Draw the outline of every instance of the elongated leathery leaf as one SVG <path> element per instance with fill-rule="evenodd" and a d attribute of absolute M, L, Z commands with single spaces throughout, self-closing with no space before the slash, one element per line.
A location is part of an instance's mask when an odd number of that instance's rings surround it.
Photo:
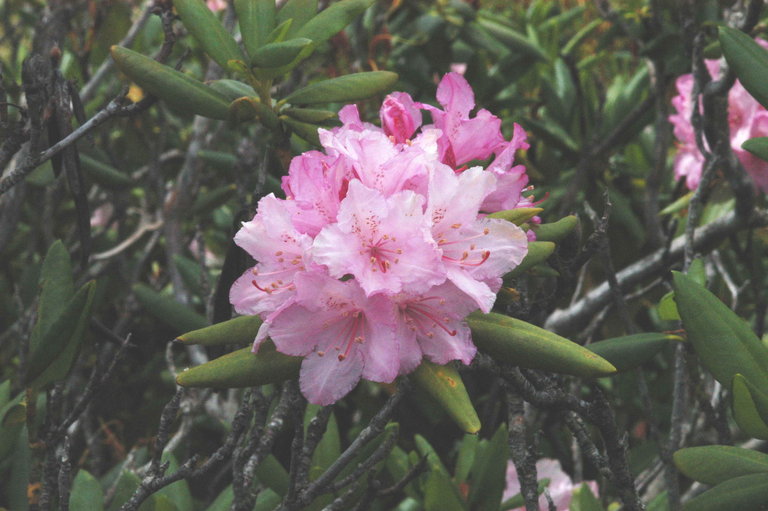
<path fill-rule="evenodd" d="M 754 155 L 764 160 L 768 161 L 768 137 L 757 137 L 746 140 L 742 145 L 742 148 L 748 151 Z"/>
<path fill-rule="evenodd" d="M 252 353 L 250 347 L 243 348 L 178 374 L 176 380 L 179 385 L 189 387 L 241 388 L 279 382 L 298 377 L 300 365 L 302 358 L 285 355 L 276 351 L 273 344 L 269 343 L 262 346 L 258 354 Z"/>
<path fill-rule="evenodd" d="M 281 113 L 302 122 L 313 123 L 318 123 L 330 120 L 335 119 L 337 115 L 335 112 L 327 110 L 292 108 L 286 108 L 281 111 Z"/>
<path fill-rule="evenodd" d="M 257 316 L 241 316 L 236 318 L 209 326 L 180 335 L 177 340 L 185 344 L 199 344 L 204 346 L 208 346 L 228 344 L 249 344 L 253 342 L 263 321 Z"/>
<path fill-rule="evenodd" d="M 373 71 L 345 75 L 340 77 L 317 82 L 295 91 L 282 100 L 292 104 L 312 104 L 353 101 L 367 98 L 390 90 L 398 78 L 398 74 L 388 71 Z"/>
<path fill-rule="evenodd" d="M 148 312 L 167 325 L 180 331 L 187 331 L 196 330 L 205 327 L 208 322 L 205 317 L 195 312 L 186 305 L 178 302 L 170 296 L 162 295 L 145 284 L 140 283 L 133 285 L 133 289 L 139 302 L 143 305 Z"/>
<path fill-rule="evenodd" d="M 517 208 L 510 210 L 506 210 L 492 213 L 486 216 L 490 218 L 500 218 L 512 222 L 519 226 L 526 222 L 543 211 L 543 208 Z"/>
<path fill-rule="evenodd" d="M 596 377 L 609 375 L 615 373 L 616 369 L 611 363 L 589 350 L 569 340 L 543 329 L 520 320 L 496 313 L 485 314 L 472 313 L 467 320 L 472 332 L 473 341 L 479 349 L 487 353 L 500 362 L 505 362 L 524 367 L 539 369 L 585 377 Z"/>
<path fill-rule="evenodd" d="M 256 51 L 266 43 L 269 35 L 275 27 L 276 5 L 275 0 L 234 0 L 234 5 L 244 44 L 246 51 L 251 58 Z"/>
<path fill-rule="evenodd" d="M 306 123 L 292 119 L 286 116 L 281 116 L 281 120 L 298 136 L 314 145 L 319 147 L 321 145 L 318 132 L 319 126 L 312 124 Z"/>
<path fill-rule="evenodd" d="M 209 82 L 208 86 L 226 97 L 228 101 L 233 101 L 239 98 L 249 96 L 257 96 L 256 91 L 249 85 L 241 81 L 229 79 L 222 79 Z"/>
<path fill-rule="evenodd" d="M 683 506 L 683 511 L 713 511 L 736 510 L 755 510 L 762 509 L 764 505 L 768 503 L 768 473 L 758 473 L 737 477 L 723 482 L 688 501 Z"/>
<path fill-rule="evenodd" d="M 87 509 L 93 511 L 102 511 L 104 495 L 100 485 L 97 479 L 87 471 L 80 469 L 75 477 L 69 499 L 69 508 L 73 510 L 80 509 Z"/>
<path fill-rule="evenodd" d="M 722 385 L 730 386 L 735 374 L 740 373 L 751 383 L 765 393 L 768 393 L 768 351 L 747 324 L 704 287 L 696 282 L 690 277 L 673 271 L 673 282 L 677 307 L 690 341 L 693 345 L 702 363 Z"/>
<path fill-rule="evenodd" d="M 741 83 L 747 90 L 762 105 L 768 109 L 768 52 L 759 45 L 749 36 L 738 30 L 722 26 L 719 29 L 719 38 L 724 56 Z"/>
<path fill-rule="evenodd" d="M 184 25 L 192 36 L 198 41 L 208 55 L 224 69 L 229 69 L 228 61 L 233 60 L 245 61 L 244 57 L 232 35 L 223 27 L 214 13 L 209 9 L 203 0 L 173 0 L 174 5 Z"/>
<path fill-rule="evenodd" d="M 478 416 L 470 400 L 458 371 L 450 365 L 440 366 L 424 359 L 413 375 L 415 383 L 436 400 L 462 430 L 468 433 L 477 433 L 481 426 Z"/>
<path fill-rule="evenodd" d="M 745 475 L 757 473 L 768 473 L 768 455 L 757 451 L 743 448 L 723 445 L 710 445 L 680 449 L 674 453 L 674 462 L 678 469 L 689 478 L 710 485 L 715 485 L 727 480 Z"/>
<path fill-rule="evenodd" d="M 132 80 L 150 93 L 162 99 L 174 108 L 182 112 L 195 114 L 216 119 L 227 119 L 229 102 L 225 96 L 199 81 L 145 56 L 122 47 L 113 46 L 111 50 L 112 56 L 118 68 Z"/>
<path fill-rule="evenodd" d="M 501 501 L 505 486 L 506 470 L 508 459 L 508 436 L 506 424 L 502 423 L 489 441 L 481 440 L 481 447 L 475 455 L 475 461 L 471 470 L 470 489 L 468 499 L 471 509 L 479 511 L 496 511 Z"/>
<path fill-rule="evenodd" d="M 38 386 L 46 384 L 38 378 L 48 369 L 55 364 L 57 359 L 66 355 L 64 362 L 71 363 L 84 333 L 85 325 L 90 314 L 90 306 L 93 300 L 94 282 L 90 282 L 79 290 L 71 299 L 66 302 L 64 310 L 42 335 L 40 344 L 35 350 L 31 352 L 25 377 L 27 384 L 34 382 Z M 76 344 L 70 348 L 70 343 Z M 60 368 L 55 372 L 60 373 Z"/>
<path fill-rule="evenodd" d="M 536 235 L 536 241 L 549 241 L 556 242 L 562 239 L 572 232 L 578 224 L 578 218 L 572 215 L 571 216 L 567 216 L 555 222 L 537 225 L 532 225 L 531 228 Z"/>
<path fill-rule="evenodd" d="M 52 244 L 47 253 L 43 263 L 40 275 L 40 285 L 41 289 L 38 307 L 38 318 L 32 332 L 29 349 L 32 354 L 38 350 L 43 336 L 64 311 L 75 292 L 74 288 L 73 273 L 70 256 L 62 242 L 58 240 Z"/>
<path fill-rule="evenodd" d="M 732 409 L 734 418 L 740 429 L 751 437 L 768 440 L 768 425 L 762 418 L 745 378 L 740 374 L 735 374 L 732 385 Z"/>
<path fill-rule="evenodd" d="M 683 341 L 680 336 L 658 333 L 644 333 L 608 339 L 587 345 L 586 348 L 606 359 L 620 371 L 625 371 L 639 366 L 651 359 L 667 344 L 671 341 Z"/>
<path fill-rule="evenodd" d="M 536 241 L 528 243 L 528 251 L 525 257 L 521 263 L 511 271 L 505 275 L 505 278 L 512 278 L 520 275 L 537 265 L 546 261 L 553 252 L 555 248 L 555 244 L 547 241 Z"/>
<path fill-rule="evenodd" d="M 56 355 L 41 374 L 30 385 L 40 389 L 52 382 L 64 379 L 70 371 L 85 338 L 96 291 L 96 281 L 91 281 L 82 287 L 73 298 L 71 303 L 76 303 L 80 294 L 85 294 L 84 302 L 74 323 L 70 329 L 68 324 L 62 324 L 59 330 L 59 322 L 54 324 L 46 337 L 51 341 L 44 340 L 43 346 L 49 347 Z"/>
<path fill-rule="evenodd" d="M 278 11 L 276 15 L 276 22 L 278 27 L 290 20 L 292 20 L 285 37 L 295 37 L 297 32 L 311 19 L 317 14 L 318 4 L 318 0 L 287 0 Z"/>
<path fill-rule="evenodd" d="M 296 32 L 295 37 L 302 37 L 310 39 L 317 43 L 325 41 L 343 29 L 359 16 L 362 12 L 373 4 L 374 0 L 342 0 L 332 4 L 327 8 L 309 20 Z"/>
<path fill-rule="evenodd" d="M 306 52 L 305 49 L 316 44 L 311 40 L 306 38 L 297 38 L 286 41 L 267 44 L 255 51 L 251 58 L 251 65 L 255 67 L 270 68 L 277 68 L 291 63 L 304 51 L 304 58 L 308 57 L 311 52 Z"/>

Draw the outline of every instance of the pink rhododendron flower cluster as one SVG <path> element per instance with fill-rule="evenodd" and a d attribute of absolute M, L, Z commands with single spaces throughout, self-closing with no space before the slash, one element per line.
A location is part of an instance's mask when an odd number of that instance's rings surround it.
<path fill-rule="evenodd" d="M 740 147 L 746 140 L 753 137 L 768 136 L 768 111 L 753 98 L 737 80 L 729 92 L 728 99 L 728 116 L 732 149 L 757 187 L 763 191 L 768 193 L 768 162 L 756 157 Z M 674 133 L 679 142 L 674 164 L 675 177 L 679 180 L 684 178 L 688 188 L 692 190 L 697 188 L 700 181 L 705 159 L 697 147 L 694 128 L 691 124 L 691 116 L 693 107 L 692 96 L 694 81 L 692 74 L 679 76 L 676 82 L 678 93 L 671 101 L 677 113 L 670 115 L 669 120 L 674 125 Z M 719 72 L 719 61 L 706 59 L 705 63 L 710 75 L 716 78 Z M 758 43 L 768 49 L 768 42 L 757 38 Z"/>
<path fill-rule="evenodd" d="M 487 213 L 531 204 L 520 198 L 528 180 L 524 167 L 514 165 L 514 152 L 527 146 L 525 132 L 516 124 L 512 141 L 506 141 L 500 131 L 501 120 L 482 109 L 473 118 L 474 94 L 462 76 L 451 72 L 440 83 L 436 96 L 443 109 L 415 102 L 407 93 L 393 93 L 386 98 L 380 110 L 381 128 L 361 121 L 355 105 L 347 105 L 339 113 L 343 126 L 319 132 L 324 151 L 309 151 L 293 159 L 282 185 L 287 197 L 284 201 L 271 194 L 260 200 L 255 218 L 245 223 L 234 239 L 258 262 L 232 286 L 230 298 L 238 314 L 259 315 L 265 320 L 254 343 L 254 352 L 269 337 L 281 353 L 302 357 L 300 388 L 310 402 L 325 405 L 342 398 L 363 378 L 378 382 L 392 382 L 397 376 L 414 370 L 425 356 L 439 365 L 457 359 L 468 365 L 476 353 L 465 318 L 473 310 L 491 311 L 503 275 L 518 265 L 527 253 L 527 234 L 510 222 L 485 217 Z M 487 169 L 469 163 L 495 157 Z M 433 123 L 424 126 L 423 111 L 430 112 Z"/>
<path fill-rule="evenodd" d="M 537 476 L 539 480 L 549 479 L 547 490 L 557 511 L 569 511 L 573 493 L 582 483 L 574 484 L 569 476 L 562 469 L 559 461 L 555 459 L 543 458 L 536 462 Z M 506 485 L 502 500 L 505 501 L 520 493 L 521 488 L 515 465 L 510 461 L 507 466 Z M 546 496 L 542 493 L 538 502 L 540 511 L 549 511 L 549 505 Z M 595 496 L 599 494 L 598 484 L 594 481 L 584 481 Z M 511 511 L 525 511 L 524 505 Z"/>

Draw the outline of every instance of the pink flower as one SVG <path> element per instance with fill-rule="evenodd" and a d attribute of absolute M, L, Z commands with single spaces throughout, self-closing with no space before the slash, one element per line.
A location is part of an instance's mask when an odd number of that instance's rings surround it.
<path fill-rule="evenodd" d="M 270 336 L 281 353 L 305 357 L 300 371 L 300 389 L 311 403 L 325 405 L 335 402 L 350 391 L 362 377 L 372 381 L 392 382 L 399 372 L 398 338 L 395 334 L 395 309 L 390 299 L 383 295 L 368 298 L 355 280 L 343 282 L 318 273 L 304 273 L 296 277 L 298 292 L 295 300 L 272 319 L 262 325 L 259 337 Z"/>
<path fill-rule="evenodd" d="M 297 231 L 293 226 L 287 204 L 271 194 L 259 200 L 257 213 L 251 221 L 245 223 L 235 236 L 235 242 L 257 260 L 258 264 L 244 273 L 233 285 L 230 291 L 230 300 L 239 314 L 254 315 L 263 315 L 278 308 L 295 293 L 294 277 L 298 273 L 306 270 L 309 264 L 308 253 L 311 243 L 310 237 Z"/>
<path fill-rule="evenodd" d="M 227 0 L 206 0 L 206 4 L 211 11 L 216 12 L 226 9 L 227 5 Z"/>
<path fill-rule="evenodd" d="M 368 188 L 359 181 L 351 181 L 348 194 L 341 205 L 338 222 L 323 229 L 314 240 L 312 252 L 315 261 L 326 266 L 331 276 L 338 278 L 351 273 L 369 296 L 378 292 L 398 293 L 404 290 L 423 291 L 445 280 L 445 274 L 440 271 L 438 247 L 431 238 L 422 208 L 423 198 L 411 191 L 406 190 L 386 198 L 378 191 Z"/>
<path fill-rule="evenodd" d="M 768 135 L 768 111 L 753 98 L 737 80 L 729 92 L 728 98 L 729 110 L 728 117 L 732 149 L 758 188 L 764 192 L 768 192 L 768 163 L 758 158 L 740 147 L 749 138 Z M 704 158 L 697 146 L 693 127 L 691 123 L 693 82 L 693 75 L 687 74 L 679 77 L 675 83 L 679 94 L 671 100 L 676 113 L 670 115 L 669 120 L 673 125 L 675 136 L 678 140 L 678 150 L 674 161 L 675 178 L 679 180 L 684 178 L 689 189 L 696 189 L 700 181 L 704 162 Z M 714 60 L 704 61 L 711 76 L 717 77 L 719 70 L 719 62 Z M 768 49 L 768 42 L 760 39 L 755 40 L 764 47 Z"/>
<path fill-rule="evenodd" d="M 356 105 L 347 105 L 339 111 L 340 127 L 318 131 L 323 151 L 310 151 L 294 158 L 281 184 L 287 199 L 265 196 L 259 203 L 256 215 L 239 230 L 235 239 L 257 262 L 232 285 L 229 298 L 239 314 L 260 315 L 264 320 L 253 345 L 254 353 L 268 337 L 281 353 L 304 357 L 300 373 L 300 388 L 310 402 L 323 405 L 334 402 L 350 392 L 360 379 L 389 383 L 399 375 L 412 372 L 425 357 L 441 365 L 456 359 L 468 365 L 477 353 L 465 317 L 475 309 L 491 311 L 504 274 L 516 267 L 527 253 L 527 235 L 513 223 L 485 217 L 486 213 L 530 204 L 520 193 L 529 181 L 522 166 L 513 164 L 516 151 L 527 147 L 523 130 L 517 124 L 511 141 L 505 141 L 500 132 L 500 120 L 482 109 L 473 119 L 468 116 L 474 105 L 472 90 L 461 76 L 449 73 L 438 87 L 438 100 L 446 110 L 423 106 L 404 93 L 393 93 L 386 98 L 380 112 L 381 128 L 361 120 Z M 489 167 L 455 168 L 468 161 L 484 159 L 495 156 Z M 423 109 L 431 111 L 434 124 L 422 127 Z"/>
<path fill-rule="evenodd" d="M 501 120 L 483 108 L 470 120 L 469 113 L 475 107 L 474 93 L 464 77 L 457 73 L 445 74 L 437 89 L 437 100 L 444 107 L 444 111 L 428 105 L 421 105 L 431 113 L 435 127 L 442 130 L 444 136 L 440 139 L 440 151 L 441 161 L 454 168 L 472 160 L 481 160 L 487 158 L 506 143 L 500 131 Z"/>
<path fill-rule="evenodd" d="M 562 469 L 559 461 L 555 459 L 543 458 L 536 462 L 538 480 L 549 479 L 547 490 L 558 511 L 568 511 L 574 490 L 581 486 L 581 484 L 574 484 L 570 478 Z M 507 466 L 506 485 L 502 500 L 502 502 L 520 493 L 521 487 L 514 464 L 510 461 Z M 544 511 L 549 511 L 548 501 L 543 493 L 539 498 L 539 510 Z M 596 496 L 599 491 L 596 481 L 586 481 L 585 483 Z M 525 511 L 525 507 L 519 507 L 512 511 Z"/>
<path fill-rule="evenodd" d="M 512 223 L 497 219 L 479 218 L 478 214 L 480 206 L 488 195 L 493 192 L 496 180 L 493 174 L 476 167 L 463 172 L 457 176 L 446 167 L 435 169 L 430 186 L 427 213 L 432 223 L 432 234 L 437 243 L 449 280 L 474 300 L 483 312 L 489 312 L 496 298 L 495 292 L 489 284 L 518 265 L 527 254 L 528 240 L 524 231 Z"/>
<path fill-rule="evenodd" d="M 400 345 L 400 374 L 409 373 L 418 366 L 423 356 L 427 356 L 434 363 L 445 364 L 453 360 L 460 360 L 467 365 L 471 362 L 477 350 L 471 339 L 471 333 L 465 321 L 466 316 L 477 308 L 474 301 L 449 281 L 418 295 L 399 294 L 392 298 L 397 305 L 397 335 Z"/>

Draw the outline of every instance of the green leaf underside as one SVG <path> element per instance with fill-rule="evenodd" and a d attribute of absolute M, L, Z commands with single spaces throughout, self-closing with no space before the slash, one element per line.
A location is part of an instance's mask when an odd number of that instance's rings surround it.
<path fill-rule="evenodd" d="M 757 510 L 768 504 L 768 473 L 756 473 L 733 478 L 723 482 L 692 499 L 683 505 L 683 511 L 713 511 L 736 510 Z"/>
<path fill-rule="evenodd" d="M 440 366 L 424 359 L 413 374 L 414 382 L 436 400 L 460 428 L 467 433 L 476 433 L 480 430 L 481 424 L 458 371 L 450 365 Z"/>
<path fill-rule="evenodd" d="M 479 349 L 489 354 L 498 361 L 529 368 L 539 369 L 585 377 L 596 377 L 609 375 L 615 373 L 616 369 L 611 363 L 589 350 L 571 341 L 546 330 L 514 318 L 494 313 L 487 314 L 473 313 L 468 318 L 473 340 Z"/>

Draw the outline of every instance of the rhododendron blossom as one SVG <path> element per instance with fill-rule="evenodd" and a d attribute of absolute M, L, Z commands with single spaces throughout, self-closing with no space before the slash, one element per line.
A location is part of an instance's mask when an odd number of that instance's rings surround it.
<path fill-rule="evenodd" d="M 346 395 L 362 379 L 387 383 L 414 370 L 426 358 L 441 365 L 456 359 L 468 365 L 477 353 L 465 317 L 474 310 L 491 311 L 503 275 L 518 266 L 527 253 L 528 236 L 521 228 L 505 220 L 486 218 L 487 213 L 531 205 L 521 194 L 528 181 L 524 167 L 514 164 L 515 151 L 527 148 L 524 131 L 515 124 L 512 140 L 507 142 L 500 132 L 501 120 L 482 109 L 473 118 L 474 95 L 464 78 L 454 72 L 443 77 L 436 96 L 443 109 L 415 102 L 407 93 L 397 92 L 386 97 L 380 111 L 381 128 L 361 120 L 356 105 L 347 105 L 338 113 L 342 126 L 318 132 L 323 151 L 310 151 L 294 158 L 282 183 L 286 200 L 270 194 L 260 200 L 255 218 L 244 223 L 234 240 L 258 262 L 234 283 L 229 298 L 239 314 L 260 315 L 264 321 L 254 344 L 254 352 L 269 337 L 281 353 L 302 357 L 300 388 L 311 403 L 326 405 Z M 464 164 L 491 159 L 488 169 Z M 423 112 L 431 116 L 432 124 L 424 125 Z"/>
<path fill-rule="evenodd" d="M 729 91 L 728 98 L 728 118 L 732 149 L 757 187 L 764 192 L 768 192 L 768 162 L 756 157 L 740 147 L 748 138 L 768 136 L 768 111 L 753 98 L 737 80 Z M 700 181 L 705 159 L 697 147 L 695 131 L 690 121 L 694 106 L 692 98 L 694 83 L 692 74 L 679 76 L 676 82 L 678 93 L 671 101 L 676 113 L 670 115 L 669 120 L 673 125 L 675 135 L 678 140 L 678 149 L 675 159 L 674 167 L 676 180 L 685 179 L 686 185 L 691 190 L 696 189 Z M 719 71 L 719 61 L 706 59 L 705 64 L 711 76 L 717 78 Z M 762 46 L 768 50 L 768 42 L 760 39 L 755 40 Z"/>
<path fill-rule="evenodd" d="M 569 511 L 573 493 L 581 484 L 574 483 L 568 475 L 562 469 L 559 461 L 555 459 L 543 458 L 535 462 L 538 480 L 548 479 L 547 491 L 557 511 Z M 507 466 L 506 485 L 503 497 L 503 502 L 513 497 L 521 492 L 520 482 L 514 464 L 510 461 Z M 549 511 L 550 507 L 546 497 L 543 493 L 539 498 L 538 503 L 540 511 Z M 599 490 L 596 481 L 586 481 L 582 484 L 586 484 L 593 494 L 598 495 Z M 525 511 L 525 507 L 519 507 L 511 511 Z"/>

